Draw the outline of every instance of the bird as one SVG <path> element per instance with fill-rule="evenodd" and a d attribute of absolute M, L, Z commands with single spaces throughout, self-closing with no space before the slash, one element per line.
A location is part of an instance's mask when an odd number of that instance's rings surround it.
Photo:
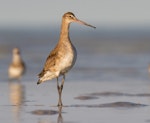
<path fill-rule="evenodd" d="M 64 84 L 65 80 L 65 76 L 68 71 L 73 67 L 76 61 L 77 56 L 77 52 L 75 47 L 71 41 L 70 38 L 69 33 L 69 29 L 70 25 L 72 22 L 76 22 L 93 28 L 97 28 L 96 27 L 86 23 L 87 22 L 82 21 L 77 18 L 76 17 L 74 13 L 70 12 L 66 12 L 62 17 L 62 19 L 60 35 L 58 42 L 54 49 L 52 50 L 47 58 L 43 69 L 38 75 L 39 78 L 37 84 L 40 84 L 48 80 L 51 80 L 55 78 L 57 79 L 57 88 L 59 96 L 58 103 L 57 107 L 58 106 L 63 106 L 61 97 Z M 62 76 L 62 80 L 60 86 L 59 83 L 59 77 Z"/>
<path fill-rule="evenodd" d="M 25 72 L 25 64 L 21 57 L 19 48 L 13 48 L 12 53 L 12 62 L 10 64 L 8 68 L 8 76 L 10 80 L 16 79 L 16 80 L 20 81 L 21 79 L 21 78 Z"/>
<path fill-rule="evenodd" d="M 148 71 L 150 74 L 150 63 L 148 66 Z"/>

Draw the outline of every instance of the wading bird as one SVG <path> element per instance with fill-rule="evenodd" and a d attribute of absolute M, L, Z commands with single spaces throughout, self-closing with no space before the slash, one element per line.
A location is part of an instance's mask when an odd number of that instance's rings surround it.
<path fill-rule="evenodd" d="M 19 81 L 21 80 L 21 78 L 25 71 L 25 65 L 21 57 L 20 52 L 18 48 L 14 48 L 12 52 L 12 61 L 10 65 L 9 64 L 8 73 L 9 79 L 11 80 L 15 79 Z"/>
<path fill-rule="evenodd" d="M 62 101 L 61 96 L 65 79 L 65 74 L 72 68 L 75 63 L 77 56 L 76 48 L 75 48 L 70 39 L 69 35 L 69 31 L 70 23 L 73 22 L 77 22 L 84 25 L 89 26 L 93 28 L 97 28 L 80 20 L 76 18 L 74 14 L 72 12 L 68 12 L 63 15 L 62 20 L 60 36 L 59 40 L 55 48 L 50 52 L 49 56 L 48 56 L 43 69 L 39 75 L 39 79 L 37 83 L 38 84 L 39 84 L 47 80 L 50 80 L 54 78 L 57 78 L 57 87 L 59 96 L 58 105 L 58 106 L 62 106 Z M 60 86 L 59 84 L 58 78 L 62 75 L 63 76 L 62 81 Z"/>

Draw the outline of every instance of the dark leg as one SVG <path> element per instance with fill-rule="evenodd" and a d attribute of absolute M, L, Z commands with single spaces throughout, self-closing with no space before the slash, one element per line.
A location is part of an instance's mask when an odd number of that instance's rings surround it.
<path fill-rule="evenodd" d="M 59 96 L 58 103 L 57 107 L 58 106 L 62 106 L 61 94 L 62 90 L 61 91 L 61 86 L 59 86 L 58 76 L 57 78 L 57 88 Z"/>
<path fill-rule="evenodd" d="M 57 88 L 59 96 L 58 105 L 56 106 L 59 106 L 61 97 L 60 92 L 59 81 L 57 76 Z"/>
<path fill-rule="evenodd" d="M 62 105 L 62 101 L 61 97 L 64 83 L 65 79 L 65 75 L 63 75 L 62 82 L 60 86 L 59 87 L 58 77 L 57 80 L 57 87 L 59 96 L 58 105 L 58 106 L 62 106 L 63 104 Z"/>

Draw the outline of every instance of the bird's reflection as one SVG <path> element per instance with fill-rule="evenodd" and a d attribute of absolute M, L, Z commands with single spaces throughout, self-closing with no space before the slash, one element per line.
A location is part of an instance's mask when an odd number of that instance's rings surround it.
<path fill-rule="evenodd" d="M 58 114 L 57 123 L 63 123 L 62 110 L 62 106 L 59 106 L 58 109 Z"/>
<path fill-rule="evenodd" d="M 24 102 L 25 96 L 25 89 L 24 85 L 23 85 L 19 82 L 17 83 L 16 81 L 15 83 L 11 82 L 9 83 L 9 87 L 10 93 L 9 91 L 10 102 L 12 106 L 12 110 L 13 116 L 15 120 L 16 123 L 19 123 L 20 121 L 20 114 L 23 102 Z"/>
<path fill-rule="evenodd" d="M 32 112 L 32 114 L 39 115 L 53 115 L 58 114 L 58 116 L 56 122 L 57 123 L 63 123 L 62 111 L 62 107 L 58 107 L 58 111 L 52 110 L 36 110 Z M 39 118 L 38 123 L 50 123 L 53 121 L 43 118 L 45 119 L 40 119 Z M 54 121 L 54 123 L 55 123 L 55 122 Z"/>
<path fill-rule="evenodd" d="M 148 64 L 148 76 L 150 79 L 150 64 Z"/>

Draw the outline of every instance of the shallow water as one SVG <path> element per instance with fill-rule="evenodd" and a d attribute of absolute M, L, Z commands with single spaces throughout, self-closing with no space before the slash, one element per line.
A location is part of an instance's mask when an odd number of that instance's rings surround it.
<path fill-rule="evenodd" d="M 131 36 L 130 33 L 122 35 L 112 34 L 101 31 L 91 31 L 83 32 L 86 30 L 78 30 L 80 31 L 72 30 L 71 33 L 71 38 L 78 51 L 78 58 L 74 67 L 67 75 L 65 85 L 63 92 L 63 99 L 64 107 L 61 109 L 56 108 L 58 97 L 55 79 L 50 82 L 47 82 L 38 86 L 36 85 L 37 79 L 37 75 L 41 70 L 46 58 L 50 51 L 55 46 L 59 33 L 51 30 L 1 30 L 0 37 L 0 84 L 1 96 L 0 107 L 1 111 L 0 116 L 1 121 L 8 123 L 31 123 L 29 122 L 42 123 L 83 123 L 92 122 L 97 123 L 101 122 L 105 123 L 112 122 L 123 122 L 121 123 L 132 122 L 141 123 L 150 122 L 149 114 L 150 112 L 150 80 L 148 72 L 148 66 L 150 62 L 150 38 L 146 35 L 137 35 Z M 7 69 L 11 59 L 11 52 L 12 48 L 17 46 L 21 49 L 23 58 L 26 64 L 27 68 L 26 74 L 23 77 L 21 83 L 14 82 L 10 83 L 8 82 L 7 73 Z"/>
<path fill-rule="evenodd" d="M 71 72 L 69 72 L 68 79 L 77 81 L 82 80 L 84 81 L 91 80 L 97 81 L 104 80 L 112 81 L 129 79 L 138 80 L 145 80 L 149 81 L 149 78 L 147 74 L 147 68 L 150 61 L 150 56 L 149 58 L 150 50 L 150 36 L 146 33 L 150 32 L 150 31 L 145 32 L 144 34 L 139 31 L 135 32 L 136 31 L 126 32 L 127 31 L 121 32 L 121 31 L 114 33 L 115 31 L 108 32 L 97 29 L 93 30 L 89 30 L 91 29 L 85 30 L 81 29 L 77 30 L 71 30 L 71 39 L 73 43 L 76 47 L 78 54 L 77 62 Z M 27 71 L 24 77 L 24 81 L 36 81 L 37 79 L 35 76 L 41 71 L 45 61 L 49 53 L 54 47 L 57 43 L 59 32 L 52 29 L 50 30 L 43 29 L 39 30 L 22 29 L 6 29 L 4 30 L 0 30 L 0 67 L 3 69 L 0 69 L 0 81 L 7 81 L 7 67 L 11 60 L 11 52 L 12 48 L 16 47 L 20 48 L 22 52 L 22 56 L 25 62 L 27 67 Z"/>
<path fill-rule="evenodd" d="M 56 82 L 50 83 L 46 83 L 42 85 L 38 86 L 33 82 L 11 83 L 1 83 L 1 94 L 2 100 L 0 103 L 1 110 L 0 117 L 1 121 L 9 123 L 18 123 L 35 122 L 39 123 L 44 122 L 44 123 L 55 122 L 63 123 L 68 122 L 76 122 L 80 123 L 87 122 L 93 122 L 97 123 L 102 122 L 106 123 L 107 122 L 120 122 L 124 123 L 129 122 L 134 122 L 138 123 L 145 122 L 149 122 L 150 104 L 150 83 L 144 82 L 137 82 L 132 81 L 122 82 L 119 81 L 112 84 L 109 82 L 102 81 L 104 82 L 77 82 L 77 83 L 73 81 L 65 83 L 63 94 L 63 99 L 64 107 L 62 107 L 61 112 L 56 106 L 58 97 L 56 87 Z M 98 98 L 87 98 L 83 100 L 84 96 L 96 97 Z M 79 96 L 81 98 L 75 98 Z"/>

